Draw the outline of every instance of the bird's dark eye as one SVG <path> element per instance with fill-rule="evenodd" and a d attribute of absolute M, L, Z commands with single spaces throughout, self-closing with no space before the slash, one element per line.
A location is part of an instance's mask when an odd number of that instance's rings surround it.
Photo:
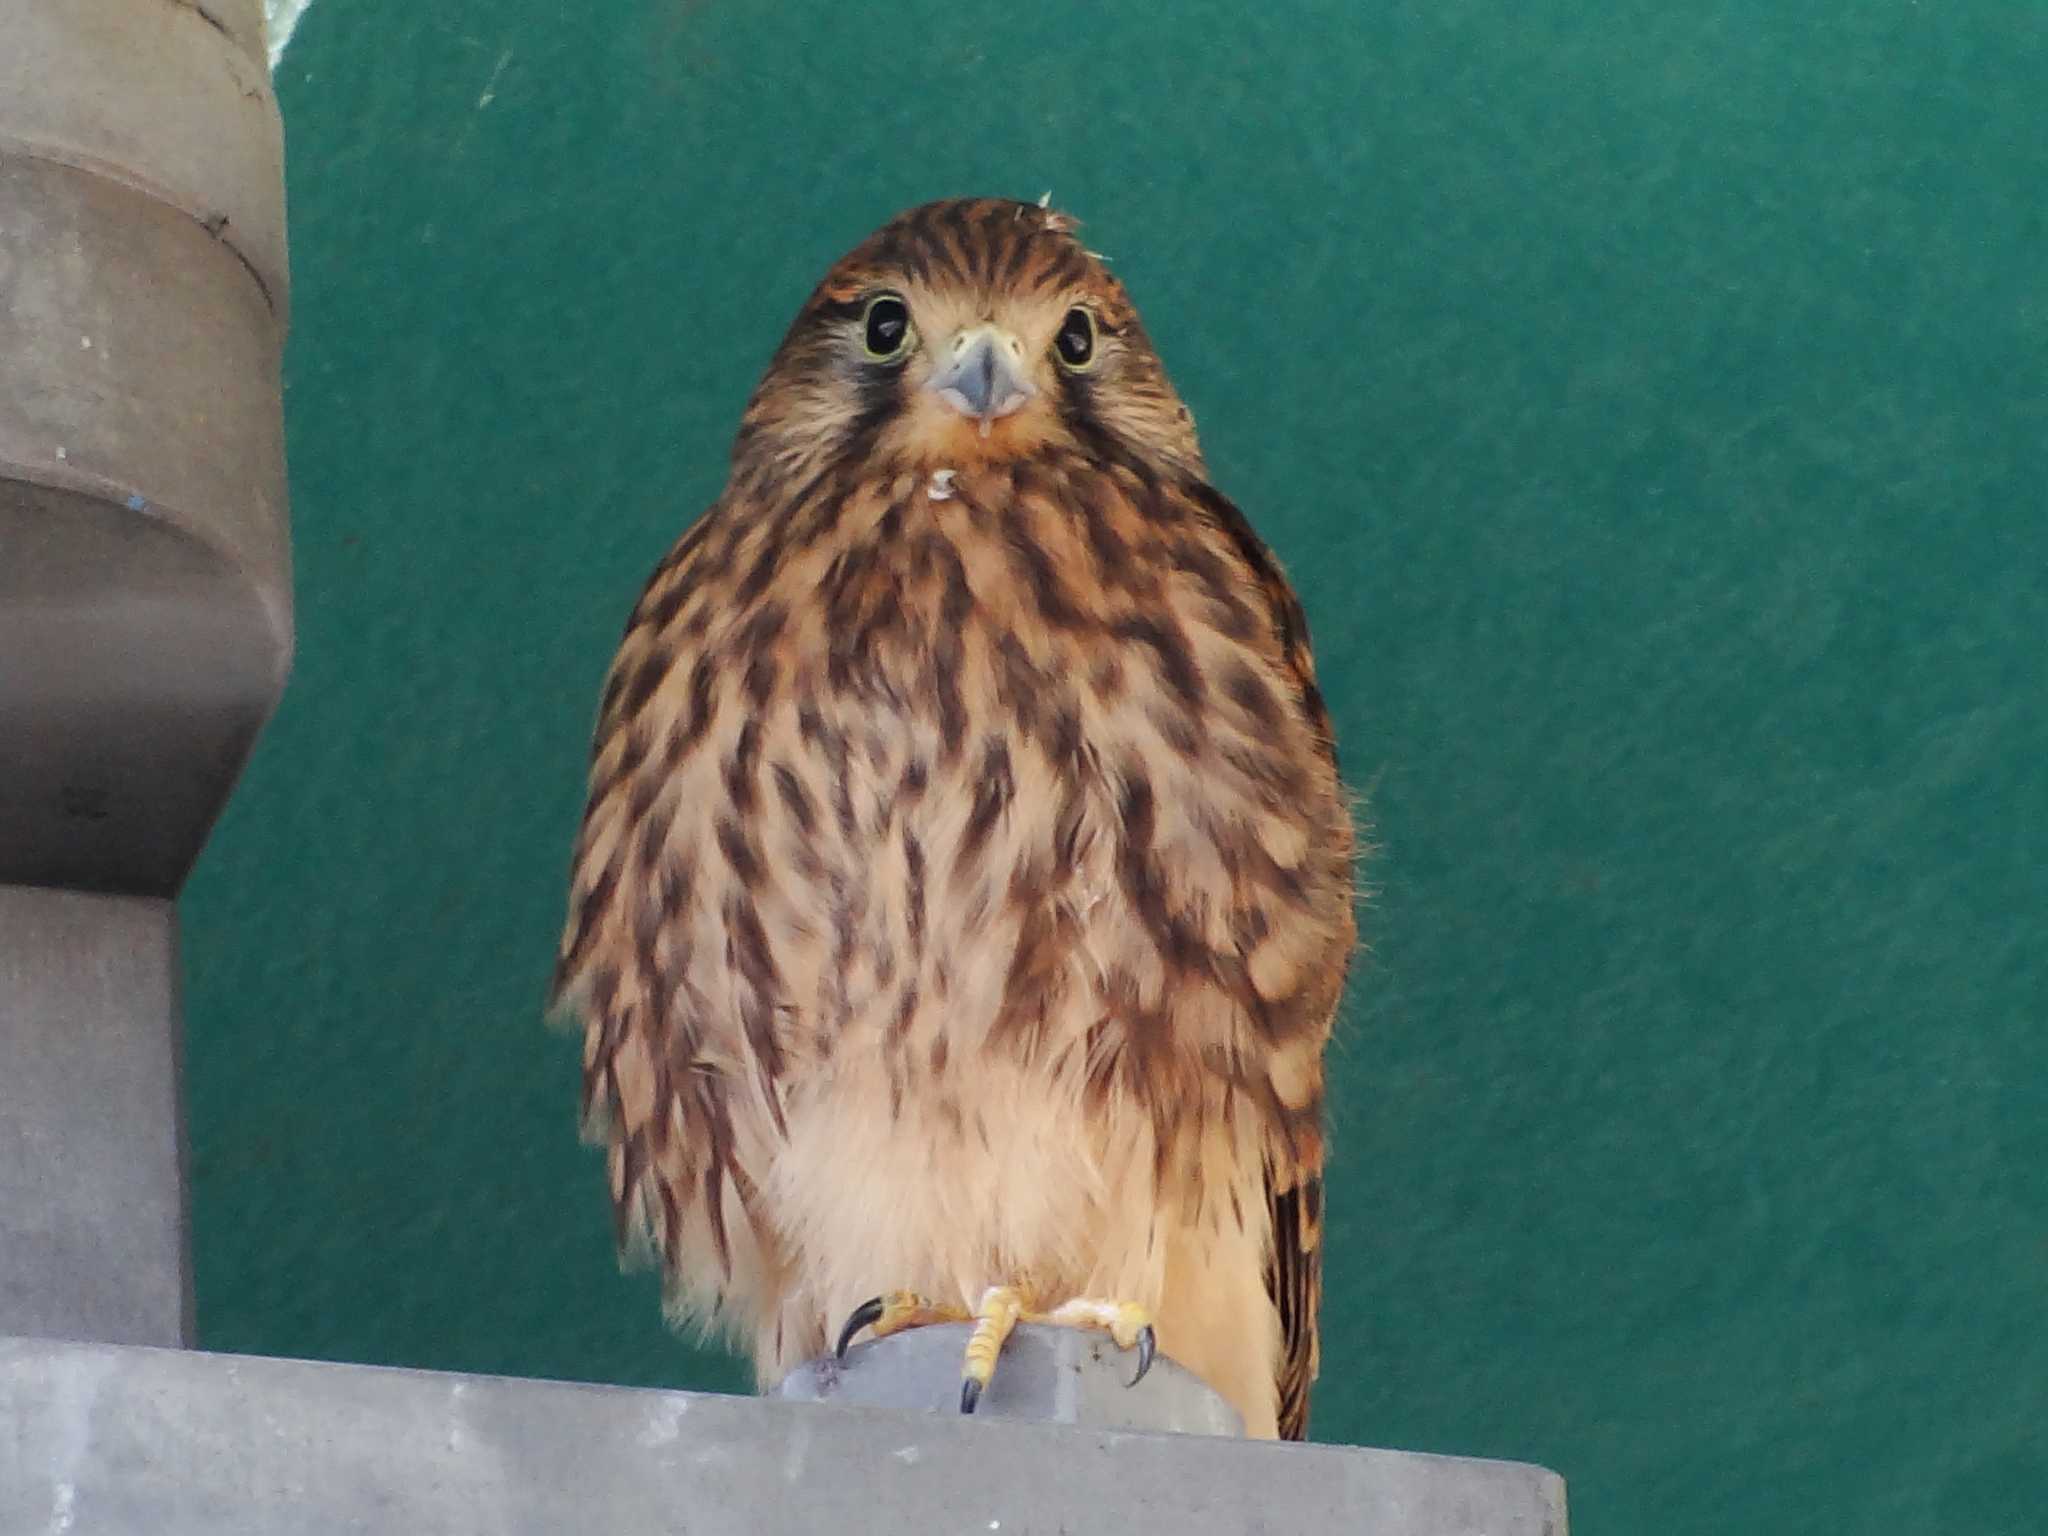
<path fill-rule="evenodd" d="M 1084 307 L 1076 306 L 1068 311 L 1055 338 L 1055 344 L 1061 361 L 1069 370 L 1082 371 L 1090 367 L 1095 359 L 1096 327 L 1092 313 Z"/>
<path fill-rule="evenodd" d="M 870 300 L 864 315 L 864 344 L 869 357 L 881 361 L 891 361 L 902 355 L 907 349 L 911 334 L 910 318 L 906 302 L 901 296 L 891 293 L 883 293 Z"/>

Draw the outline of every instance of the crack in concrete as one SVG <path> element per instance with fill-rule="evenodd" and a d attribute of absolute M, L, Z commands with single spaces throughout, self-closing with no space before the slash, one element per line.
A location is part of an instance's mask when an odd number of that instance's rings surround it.
<path fill-rule="evenodd" d="M 141 196 L 196 223 L 224 249 L 230 252 L 248 273 L 272 316 L 283 317 L 279 294 L 275 293 L 256 262 L 231 235 L 231 218 L 219 208 L 201 212 L 169 189 L 137 173 L 133 168 L 95 154 L 80 153 L 57 144 L 19 138 L 0 131 L 0 158 L 12 156 L 23 160 L 61 167 L 99 180 Z"/>
<path fill-rule="evenodd" d="M 211 12 L 201 0 L 168 0 L 172 5 L 191 10 L 203 21 L 239 46 L 240 41 L 223 21 Z"/>

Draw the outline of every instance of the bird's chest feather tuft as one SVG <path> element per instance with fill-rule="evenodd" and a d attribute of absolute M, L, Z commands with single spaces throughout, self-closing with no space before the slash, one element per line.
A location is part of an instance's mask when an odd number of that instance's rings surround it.
<path fill-rule="evenodd" d="M 1047 1067 L 1094 1094 L 1179 1094 L 1192 1079 L 1248 1080 L 1249 1059 L 1319 1028 L 1333 1002 L 1329 953 L 1349 943 L 1350 824 L 1311 690 L 1295 662 L 1269 573 L 1246 565 L 1229 531 L 1135 469 L 1053 459 L 815 483 L 775 499 L 722 505 L 686 537 L 644 596 L 607 693 L 585 850 L 639 898 L 637 972 L 652 976 L 699 1068 L 793 1090 L 858 1051 L 890 1062 L 895 1093 L 945 1078 L 986 1047 Z"/>

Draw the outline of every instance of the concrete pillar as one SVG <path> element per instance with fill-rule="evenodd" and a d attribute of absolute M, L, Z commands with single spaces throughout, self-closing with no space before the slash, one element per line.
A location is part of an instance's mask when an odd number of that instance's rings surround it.
<path fill-rule="evenodd" d="M 261 0 L 10 0 L 0 14 L 0 1331 L 188 1343 L 190 1308 L 178 1113 L 174 899 L 285 681 L 292 636 L 280 373 L 287 298 L 281 126 L 265 63 Z"/>
<path fill-rule="evenodd" d="M 192 1296 L 186 1238 L 176 996 L 175 909 L 168 900 L 0 887 L 0 990 L 8 1014 L 0 1049 L 6 1072 L 0 1099 L 0 1332 L 136 1343 L 190 1343 Z"/>

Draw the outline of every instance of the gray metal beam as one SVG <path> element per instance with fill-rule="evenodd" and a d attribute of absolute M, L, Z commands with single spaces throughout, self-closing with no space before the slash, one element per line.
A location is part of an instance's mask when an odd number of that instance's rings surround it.
<path fill-rule="evenodd" d="M 1249 1532 L 1344 1532 L 1394 1536 L 1565 1536 L 1564 1484 L 1536 1466 L 1394 1452 L 1066 1427 L 925 1413 L 6 1339 L 0 1343 L 0 1532 L 58 1530 L 77 1536 L 339 1536 L 343 1533 L 434 1531 L 439 1536 L 511 1536 L 600 1531 L 613 1536 L 759 1536 L 944 1532 L 1015 1536 L 1150 1531 L 1190 1536 L 1243 1536 Z"/>

